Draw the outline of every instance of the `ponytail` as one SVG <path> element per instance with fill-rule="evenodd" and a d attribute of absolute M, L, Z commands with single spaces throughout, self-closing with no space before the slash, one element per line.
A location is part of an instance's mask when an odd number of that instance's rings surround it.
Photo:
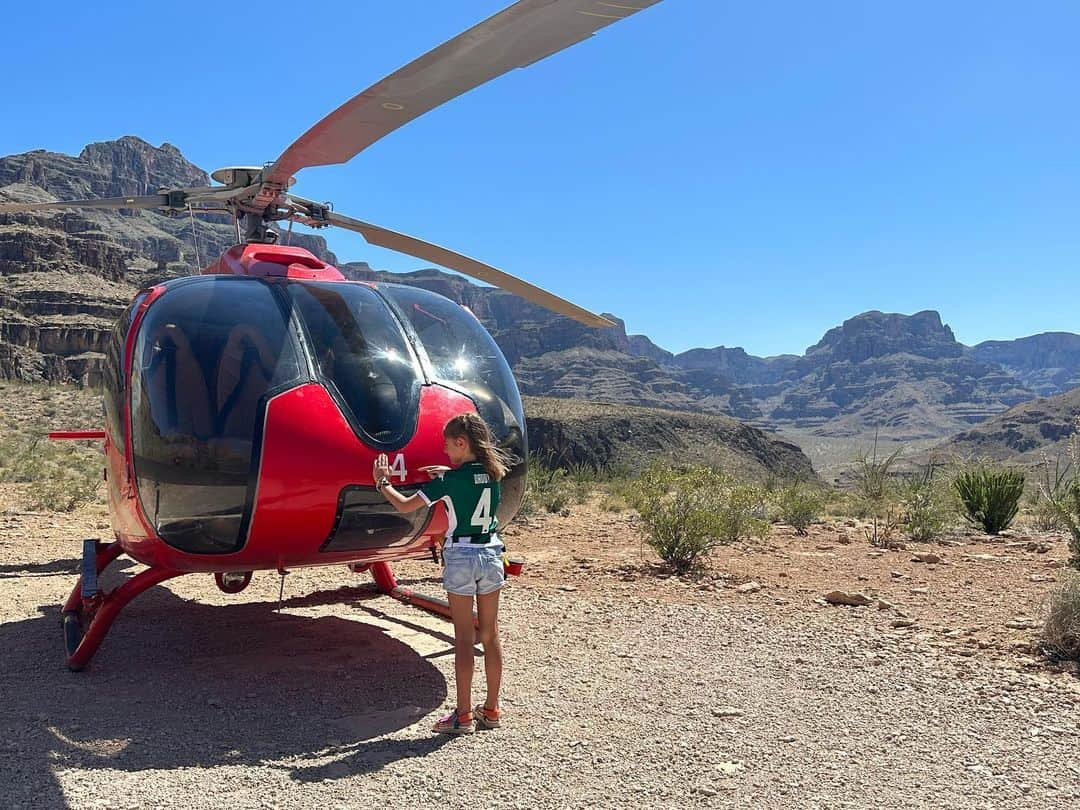
<path fill-rule="evenodd" d="M 464 413 L 450 419 L 443 431 L 445 436 L 452 438 L 465 438 L 473 454 L 493 480 L 500 480 L 505 477 L 514 460 L 510 454 L 495 444 L 489 428 L 482 418 L 477 413 Z"/>

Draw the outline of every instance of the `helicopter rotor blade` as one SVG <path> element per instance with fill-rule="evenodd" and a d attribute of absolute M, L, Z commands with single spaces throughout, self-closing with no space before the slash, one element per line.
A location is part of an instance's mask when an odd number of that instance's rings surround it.
<path fill-rule="evenodd" d="M 56 210 L 76 208 L 135 209 L 148 209 L 168 206 L 168 197 L 164 193 L 155 195 L 91 199 L 35 203 L 8 203 L 0 204 L 0 213 L 14 213 Z"/>
<path fill-rule="evenodd" d="M 325 214 L 326 222 L 361 234 L 368 243 L 420 258 L 491 284 L 556 313 L 573 319 L 590 327 L 610 327 L 616 325 L 611 321 L 530 283 L 477 260 L 440 246 L 403 234 L 330 211 Z"/>
<path fill-rule="evenodd" d="M 308 130 L 283 152 L 262 178 L 264 191 L 259 197 L 269 200 L 276 191 L 287 186 L 289 178 L 304 167 L 344 163 L 379 139 L 426 112 L 514 68 L 525 67 L 592 36 L 597 30 L 661 1 L 655 0 L 521 0 L 423 55 L 347 101 Z"/>
<path fill-rule="evenodd" d="M 230 201 L 247 193 L 254 193 L 244 188 L 195 187 L 183 189 L 164 189 L 161 193 L 152 195 L 73 200 L 64 201 L 0 203 L 0 213 L 13 213 L 47 211 L 79 208 L 94 209 L 162 209 L 179 211 L 200 203 L 209 203 L 219 205 L 227 205 Z M 196 213 L 201 209 L 193 208 Z"/>

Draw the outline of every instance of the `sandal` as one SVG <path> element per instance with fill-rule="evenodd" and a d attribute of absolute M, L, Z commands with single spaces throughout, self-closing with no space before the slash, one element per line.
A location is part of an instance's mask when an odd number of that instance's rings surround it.
<path fill-rule="evenodd" d="M 433 732 L 437 733 L 457 735 L 460 734 L 470 734 L 474 732 L 473 719 L 472 712 L 468 711 L 459 713 L 456 708 L 453 711 L 443 716 L 436 722 L 432 728 Z"/>
<path fill-rule="evenodd" d="M 479 704 L 473 710 L 473 714 L 476 719 L 476 725 L 477 729 L 488 730 L 495 729 L 499 727 L 501 723 L 501 717 L 502 711 L 499 709 L 488 709 L 483 704 Z"/>

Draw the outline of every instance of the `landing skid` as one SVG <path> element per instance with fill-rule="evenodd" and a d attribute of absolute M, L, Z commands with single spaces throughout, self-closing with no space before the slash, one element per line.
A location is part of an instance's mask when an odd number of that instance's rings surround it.
<path fill-rule="evenodd" d="M 152 567 L 143 570 L 111 591 L 103 591 L 98 584 L 98 576 L 123 553 L 119 542 L 104 544 L 95 540 L 84 540 L 82 574 L 62 608 L 62 621 L 68 668 L 73 671 L 81 671 L 97 651 L 120 611 L 133 599 L 148 589 L 185 572 Z M 443 599 L 422 594 L 398 584 L 388 563 L 379 561 L 369 566 L 378 591 L 399 601 L 422 609 L 447 619 L 451 618 L 449 603 Z"/>

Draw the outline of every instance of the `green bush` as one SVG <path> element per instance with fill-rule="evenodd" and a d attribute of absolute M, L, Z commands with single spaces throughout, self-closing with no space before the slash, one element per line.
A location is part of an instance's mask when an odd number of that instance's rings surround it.
<path fill-rule="evenodd" d="M 1043 647 L 1047 653 L 1058 658 L 1073 660 L 1080 660 L 1080 577 L 1074 574 L 1049 594 L 1047 606 L 1047 613 L 1042 632 Z"/>
<path fill-rule="evenodd" d="M 900 485 L 901 520 L 908 536 L 913 540 L 923 542 L 938 539 L 950 525 L 953 512 L 948 490 L 942 487 L 942 476 L 936 475 L 937 467 L 932 461 L 916 475 L 909 478 Z"/>
<path fill-rule="evenodd" d="M 764 536 L 768 529 L 767 522 L 753 516 L 763 501 L 763 494 L 759 487 L 739 481 L 720 471 L 705 467 L 693 467 L 677 470 L 662 464 L 653 464 L 640 475 L 631 503 L 637 509 L 647 541 L 662 559 L 678 571 L 683 572 L 699 567 L 705 554 L 717 546 L 753 536 Z"/>
<path fill-rule="evenodd" d="M 530 461 L 525 494 L 521 509 L 522 514 L 527 515 L 543 511 L 550 513 L 560 513 L 568 507 L 574 497 L 577 487 L 568 478 L 566 470 L 546 466 L 540 459 L 533 457 Z"/>
<path fill-rule="evenodd" d="M 824 506 L 822 497 L 817 491 L 799 482 L 797 482 L 776 491 L 775 499 L 779 510 L 780 519 L 794 528 L 797 535 L 805 536 L 809 525 L 818 519 Z"/>
<path fill-rule="evenodd" d="M 98 450 L 91 446 L 69 442 L 55 443 L 35 437 L 13 435 L 0 442 L 0 481 L 33 485 L 28 489 L 25 499 L 27 508 L 45 511 L 70 511 L 95 498 L 102 479 L 103 459 Z"/>
<path fill-rule="evenodd" d="M 1024 490 L 1024 474 L 1016 470 L 979 465 L 974 468 L 960 472 L 953 481 L 953 486 L 963 505 L 966 517 L 971 523 L 982 528 L 987 534 L 996 535 L 1009 526 L 1018 512 L 1019 502 Z"/>

